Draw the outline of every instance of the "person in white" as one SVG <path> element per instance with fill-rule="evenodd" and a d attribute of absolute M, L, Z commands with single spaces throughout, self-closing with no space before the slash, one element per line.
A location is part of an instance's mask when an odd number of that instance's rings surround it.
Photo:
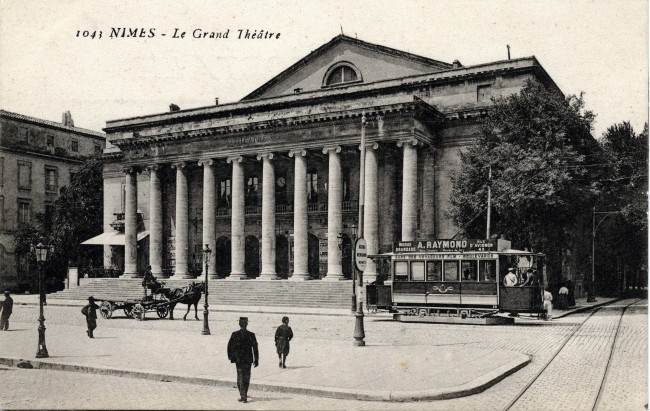
<path fill-rule="evenodd" d="M 553 298 L 551 293 L 546 289 L 545 290 L 543 296 L 544 302 L 543 300 L 543 305 L 546 310 L 546 320 L 549 321 L 552 319 L 552 314 L 553 306 L 552 302 Z"/>
<path fill-rule="evenodd" d="M 504 278 L 503 283 L 506 287 L 511 287 L 516 285 L 518 281 L 516 276 L 514 272 L 514 268 L 510 268 L 509 267 L 508 272 Z"/>

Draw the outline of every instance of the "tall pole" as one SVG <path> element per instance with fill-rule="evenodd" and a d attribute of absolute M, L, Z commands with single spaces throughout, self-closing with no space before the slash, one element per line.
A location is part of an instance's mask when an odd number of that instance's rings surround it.
<path fill-rule="evenodd" d="M 596 209 L 594 205 L 592 212 L 592 248 L 591 281 L 589 287 L 587 302 L 596 302 L 595 295 L 595 246 L 596 224 Z"/>
<path fill-rule="evenodd" d="M 205 269 L 205 297 L 204 301 L 203 322 L 203 326 L 202 335 L 211 335 L 208 322 L 208 313 L 209 315 L 208 306 L 208 281 L 209 277 L 208 272 L 209 260 L 211 251 L 208 245 L 209 244 L 205 244 L 205 249 L 203 250 Z"/>
<path fill-rule="evenodd" d="M 38 335 L 39 333 L 38 350 L 35 358 L 48 358 L 49 354 L 46 347 L 45 336 L 44 315 L 43 304 L 43 262 L 38 262 L 39 270 L 39 312 L 40 310 L 39 320 Z M 36 251 L 40 253 L 40 250 Z"/>
<path fill-rule="evenodd" d="M 364 212 L 365 182 L 365 161 L 366 153 L 365 130 L 366 122 L 365 111 L 362 114 L 361 140 L 360 155 L 360 180 L 359 203 L 358 228 L 358 239 L 362 239 L 364 235 L 364 220 L 363 222 Z M 353 343 L 354 346 L 365 346 L 365 335 L 363 319 L 363 308 L 361 287 L 363 286 L 363 272 L 358 272 L 358 282 L 359 292 L 357 292 L 357 310 L 355 314 L 355 328 L 353 336 L 355 340 Z M 355 259 L 356 257 L 356 249 L 355 251 Z M 355 266 L 355 272 L 357 270 Z"/>
<path fill-rule="evenodd" d="M 490 239 L 491 211 L 491 181 L 492 177 L 491 164 L 489 167 L 488 183 L 487 200 L 487 216 L 486 235 L 486 239 Z"/>
<path fill-rule="evenodd" d="M 356 269 L 353 257 L 352 266 L 352 294 L 351 309 L 351 313 L 356 313 L 357 309 L 356 304 L 357 306 L 356 285 L 357 287 L 356 280 L 357 276 L 356 273 Z M 357 234 L 356 227 L 353 227 L 353 242 L 352 251 L 354 254 L 354 245 L 357 238 Z"/>

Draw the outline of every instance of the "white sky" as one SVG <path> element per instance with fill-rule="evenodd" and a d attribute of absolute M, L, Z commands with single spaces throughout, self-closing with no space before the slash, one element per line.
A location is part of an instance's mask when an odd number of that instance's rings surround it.
<path fill-rule="evenodd" d="M 184 109 L 212 105 L 216 96 L 224 103 L 238 100 L 310 52 L 340 33 L 341 24 L 346 35 L 447 62 L 459 59 L 465 66 L 506 59 L 506 44 L 510 45 L 512 58 L 535 55 L 565 94 L 585 92 L 586 106 L 597 114 L 594 136 L 599 137 L 608 126 L 628 119 L 639 133 L 648 118 L 648 8 L 646 0 L 564 1 L 248 1 L 111 1 L 93 2 L 71 1 L 0 0 L 0 108 L 53 121 L 61 121 L 61 112 L 70 109 L 76 126 L 99 130 L 110 120 L 166 111 L 172 101 Z M 174 27 L 190 32 L 197 27 L 211 32 L 230 29 L 230 39 L 171 39 Z M 109 39 L 110 27 L 156 28 L 157 37 L 150 39 L 131 38 Z M 236 40 L 234 35 L 239 28 L 261 29 L 282 33 L 279 40 Z M 102 30 L 103 38 L 94 40 L 75 37 L 77 30 Z"/>

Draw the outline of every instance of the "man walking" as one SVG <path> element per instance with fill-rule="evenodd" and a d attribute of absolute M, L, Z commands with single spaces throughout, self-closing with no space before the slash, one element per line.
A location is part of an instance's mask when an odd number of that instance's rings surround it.
<path fill-rule="evenodd" d="M 87 334 L 90 338 L 94 338 L 93 334 L 93 330 L 97 327 L 96 322 L 97 315 L 96 310 L 100 308 L 95 303 L 94 297 L 90 296 L 88 299 L 88 304 L 82 308 L 81 312 L 86 316 L 87 328 L 88 326 Z"/>
<path fill-rule="evenodd" d="M 239 322 L 240 330 L 233 332 L 228 343 L 227 350 L 229 360 L 236 365 L 237 373 L 237 383 L 240 394 L 239 402 L 247 403 L 247 394 L 249 386 L 251 373 L 251 365 L 258 366 L 259 360 L 258 345 L 256 339 L 255 334 L 247 330 L 248 317 L 240 317 Z"/>
<path fill-rule="evenodd" d="M 3 330 L 8 330 L 9 324 L 9 319 L 12 313 L 13 305 L 13 300 L 10 296 L 10 291 L 4 291 L 5 299 L 0 307 L 1 314 L 0 315 L 0 330 L 5 331 Z"/>

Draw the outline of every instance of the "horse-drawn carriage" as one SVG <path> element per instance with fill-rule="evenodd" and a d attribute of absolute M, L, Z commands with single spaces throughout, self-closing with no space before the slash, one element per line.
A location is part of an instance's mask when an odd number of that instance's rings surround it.
<path fill-rule="evenodd" d="M 173 312 L 176 304 L 181 303 L 188 305 L 187 311 L 183 318 L 185 320 L 190 310 L 190 306 L 194 304 L 195 310 L 195 319 L 199 321 L 197 307 L 202 293 L 205 289 L 205 283 L 190 283 L 187 287 L 173 289 L 164 287 L 165 283 L 158 281 L 152 276 L 143 280 L 143 287 L 151 290 L 151 294 L 141 299 L 124 300 L 120 301 L 116 300 L 109 300 L 97 299 L 102 301 L 100 305 L 100 313 L 103 318 L 108 319 L 112 317 L 114 311 L 122 309 L 127 317 L 141 320 L 145 319 L 146 312 L 155 311 L 159 318 L 165 318 L 169 315 L 171 320 L 173 320 Z"/>

